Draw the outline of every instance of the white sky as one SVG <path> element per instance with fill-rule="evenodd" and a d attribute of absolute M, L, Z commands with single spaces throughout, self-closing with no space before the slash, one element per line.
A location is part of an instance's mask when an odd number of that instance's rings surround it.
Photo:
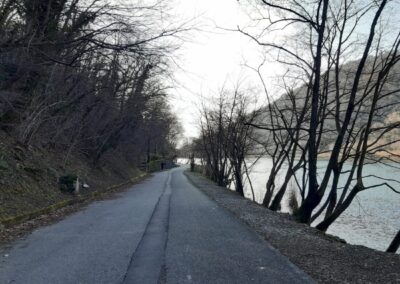
<path fill-rule="evenodd" d="M 184 137 L 194 137 L 199 134 L 198 125 L 199 107 L 202 100 L 210 101 L 210 99 L 224 84 L 228 87 L 240 80 L 247 86 L 261 88 L 260 80 L 255 72 L 244 66 L 244 63 L 256 68 L 262 61 L 262 49 L 249 39 L 240 33 L 227 31 L 220 28 L 234 29 L 238 26 L 245 27 L 249 25 L 250 21 L 245 11 L 245 7 L 235 0 L 173 0 L 174 12 L 177 16 L 177 21 L 196 18 L 196 27 L 200 27 L 203 31 L 192 31 L 179 52 L 180 56 L 177 61 L 181 69 L 176 70 L 175 75 L 177 84 L 172 93 L 171 105 L 176 112 L 184 129 Z M 263 72 L 263 78 L 269 84 L 268 89 L 276 94 L 282 93 L 277 86 L 282 85 L 277 78 L 287 70 L 283 65 L 269 61 Z M 398 31 L 400 21 L 398 17 L 400 0 L 395 0 L 393 6 L 387 9 L 386 13 L 382 20 L 388 22 L 385 28 L 389 34 L 391 29 Z M 257 101 L 263 103 L 266 98 L 264 93 L 260 90 Z M 285 36 L 277 32 L 278 37 Z M 272 35 L 268 35 L 270 41 Z"/>
<path fill-rule="evenodd" d="M 185 43 L 181 50 L 178 62 L 181 68 L 175 73 L 176 79 L 179 84 L 174 91 L 172 105 L 182 123 L 185 137 L 192 137 L 197 136 L 198 108 L 202 96 L 207 99 L 225 84 L 229 86 L 239 80 L 250 82 L 257 82 L 256 74 L 248 68 L 244 67 L 242 63 L 257 65 L 259 61 L 259 47 L 244 36 L 236 32 L 225 31 L 219 27 L 232 29 L 236 28 L 238 24 L 245 25 L 248 19 L 242 7 L 235 0 L 176 0 L 176 13 L 182 15 L 186 18 L 196 18 L 195 22 L 199 24 L 202 31 L 190 32 L 189 41 Z"/>

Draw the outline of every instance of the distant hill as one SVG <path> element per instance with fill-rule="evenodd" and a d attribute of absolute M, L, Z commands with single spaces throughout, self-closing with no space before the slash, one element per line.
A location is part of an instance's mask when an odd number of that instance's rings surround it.
<path fill-rule="evenodd" d="M 381 92 L 382 99 L 378 102 L 377 111 L 374 117 L 374 127 L 382 126 L 393 122 L 400 121 L 400 63 L 397 63 L 392 69 Z M 371 106 L 374 85 L 373 83 L 380 68 L 372 68 L 379 65 L 382 59 L 377 59 L 370 57 L 367 61 L 366 67 L 362 76 L 356 100 L 357 106 L 360 110 L 359 115 L 353 115 L 353 121 L 356 127 L 360 128 L 367 122 L 369 110 Z M 326 98 L 321 97 L 320 103 L 328 105 L 327 110 L 326 119 L 324 123 L 324 133 L 321 145 L 323 150 L 328 150 L 332 145 L 337 133 L 335 120 L 336 104 L 336 92 L 334 71 L 323 73 L 323 78 L 324 82 L 323 86 L 329 90 Z M 301 111 L 306 101 L 307 85 L 303 85 L 290 92 L 284 94 L 278 99 L 274 103 L 280 110 L 279 114 L 285 117 L 286 123 L 294 127 L 296 119 L 296 115 Z M 341 66 L 339 75 L 340 117 L 343 117 L 347 107 L 348 98 L 354 79 L 355 74 L 359 61 L 351 61 Z M 400 130 L 396 129 L 385 135 L 380 143 L 386 143 L 400 138 Z M 269 109 L 267 105 L 259 121 L 260 124 L 270 125 Z M 400 142 L 388 146 L 389 149 L 400 154 Z M 307 107 L 306 118 L 310 113 L 310 102 L 308 102 Z M 304 128 L 308 127 L 308 121 L 303 123 Z M 293 111 L 295 102 L 297 112 Z"/>

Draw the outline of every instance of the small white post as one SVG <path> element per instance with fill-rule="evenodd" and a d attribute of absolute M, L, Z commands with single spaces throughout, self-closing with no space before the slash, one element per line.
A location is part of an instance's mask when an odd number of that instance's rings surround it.
<path fill-rule="evenodd" d="M 75 182 L 75 187 L 74 194 L 77 195 L 79 194 L 80 182 L 79 184 L 79 179 L 78 176 Z"/>

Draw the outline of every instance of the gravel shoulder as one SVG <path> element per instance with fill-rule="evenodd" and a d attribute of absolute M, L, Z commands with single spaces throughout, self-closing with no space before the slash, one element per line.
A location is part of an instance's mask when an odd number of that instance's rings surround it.
<path fill-rule="evenodd" d="M 400 255 L 385 253 L 361 246 L 352 245 L 341 242 L 339 238 L 324 234 L 317 230 L 306 225 L 295 222 L 289 215 L 270 211 L 264 207 L 242 197 L 234 192 L 222 187 L 217 186 L 211 181 L 196 173 L 184 172 L 189 180 L 218 204 L 229 211 L 242 221 L 252 228 L 261 236 L 319 283 L 400 283 Z"/>

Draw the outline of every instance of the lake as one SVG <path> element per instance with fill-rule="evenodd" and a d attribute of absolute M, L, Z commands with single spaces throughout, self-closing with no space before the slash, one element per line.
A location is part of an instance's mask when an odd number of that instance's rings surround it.
<path fill-rule="evenodd" d="M 379 187 L 381 188 L 369 189 L 358 194 L 353 202 L 349 207 L 328 229 L 327 233 L 340 237 L 350 244 L 362 245 L 382 251 L 386 250 L 395 235 L 400 227 L 400 195 L 387 188 Z M 256 202 L 261 203 L 265 193 L 265 185 L 268 178 L 268 173 L 272 166 L 272 162 L 270 158 L 261 158 L 253 167 L 250 176 L 253 187 L 255 192 Z M 365 175 L 373 174 L 388 179 L 400 179 L 400 170 L 388 166 L 378 165 L 365 165 Z M 364 180 L 366 186 L 375 184 L 378 182 L 376 178 L 368 178 Z M 287 198 L 284 198 L 281 211 L 286 212 L 291 211 L 287 205 Z M 326 159 L 318 162 L 319 169 L 324 169 L 327 164 Z M 246 189 L 246 197 L 251 199 L 252 195 L 247 182 Z M 248 166 L 253 163 L 254 159 L 250 158 L 247 162 Z M 278 177 L 277 183 L 282 183 L 282 177 Z M 396 188 L 400 187 L 398 185 L 391 183 Z M 293 182 L 291 191 L 295 186 Z M 318 220 L 312 224 L 318 223 Z"/>

